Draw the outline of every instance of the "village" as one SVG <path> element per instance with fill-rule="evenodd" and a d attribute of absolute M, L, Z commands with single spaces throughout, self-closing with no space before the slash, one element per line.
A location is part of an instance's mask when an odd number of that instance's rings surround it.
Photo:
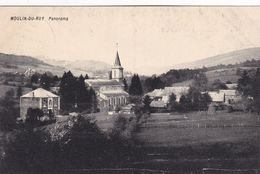
<path fill-rule="evenodd" d="M 95 92 L 97 99 L 97 112 L 102 112 L 103 115 L 111 115 L 120 113 L 133 114 L 134 106 L 138 103 L 131 103 L 130 96 L 126 87 L 127 86 L 118 52 L 117 51 L 115 61 L 108 75 L 107 79 L 99 79 L 93 78 L 84 80 L 85 86 L 88 89 L 92 88 Z M 244 111 L 250 109 L 240 105 L 244 99 L 242 93 L 238 91 L 238 84 L 228 81 L 225 83 L 218 79 L 213 82 L 213 85 L 220 86 L 208 91 L 203 90 L 199 93 L 208 95 L 208 100 L 205 107 L 201 109 L 206 111 L 210 114 L 214 114 L 218 110 L 226 110 L 226 112 L 232 112 L 233 110 Z M 40 87 L 20 97 L 20 117 L 17 119 L 26 120 L 27 110 L 30 108 L 37 108 L 42 110 L 45 117 L 46 115 L 49 120 L 48 115 L 52 114 L 52 116 L 63 117 L 60 114 L 61 106 L 59 93 L 60 87 L 56 86 L 52 87 L 49 87 L 49 91 Z M 181 85 L 178 83 L 173 83 L 172 86 L 166 86 L 163 88 L 153 90 L 144 94 L 141 98 L 142 102 L 147 97 L 149 97 L 149 102 L 150 112 L 161 113 L 169 113 L 173 111 L 168 109 L 172 103 L 171 96 L 174 95 L 175 101 L 173 102 L 180 103 L 181 97 L 187 95 L 191 88 L 192 84 Z M 37 72 L 33 72 L 30 68 L 24 73 L 31 77 Z M 75 101 L 74 106 L 76 107 L 80 102 Z M 247 100 L 254 99 L 250 95 Z"/>
<path fill-rule="evenodd" d="M 91 88 L 95 91 L 97 99 L 97 112 L 103 112 L 104 115 L 112 114 L 116 112 L 121 113 L 132 114 L 136 103 L 131 103 L 128 92 L 125 88 L 125 80 L 123 70 L 118 52 L 117 51 L 115 61 L 109 74 L 107 79 L 84 79 L 85 87 L 89 89 Z M 20 97 L 20 116 L 18 119 L 25 121 L 27 116 L 27 112 L 29 108 L 34 109 L 39 109 L 43 111 L 43 117 L 47 120 L 50 114 L 52 118 L 57 117 L 61 117 L 60 113 L 61 107 L 61 100 L 59 94 L 60 86 L 50 86 L 48 91 L 40 87 L 25 94 Z M 209 109 L 209 111 L 215 113 L 217 109 L 222 108 L 230 111 L 234 109 L 237 110 L 242 110 L 247 108 L 238 108 L 236 104 L 242 101 L 242 94 L 237 89 L 237 83 L 227 82 L 226 84 L 223 82 L 215 81 L 215 83 L 219 83 L 222 85 L 222 89 L 218 89 L 209 91 L 201 91 L 202 94 L 208 94 L 208 100 L 204 109 Z M 166 86 L 160 89 L 155 89 L 143 95 L 142 100 L 146 97 L 150 98 L 149 106 L 152 112 L 157 112 L 170 113 L 169 107 L 171 95 L 175 95 L 175 101 L 180 104 L 181 97 L 188 94 L 191 87 L 191 84 L 185 86 L 181 86 L 177 83 L 172 86 Z M 36 73 L 29 68 L 25 73 L 30 79 Z M 75 108 L 80 102 L 75 101 L 74 106 Z"/>
<path fill-rule="evenodd" d="M 248 7 L 243 8 L 233 7 L 167 7 L 98 7 L 59 7 L 1 8 L 0 22 L 3 27 L 0 37 L 0 173 L 9 174 L 86 174 L 197 174 L 243 174 L 260 173 L 260 46 L 260 41 L 258 36 L 260 14 L 258 8 Z M 13 20 L 14 16 L 42 16 L 41 20 Z"/>
<path fill-rule="evenodd" d="M 173 148 L 197 145 L 207 148 L 216 143 L 230 143 L 244 141 L 244 136 L 250 139 L 254 139 L 258 136 L 257 131 L 252 132 L 251 127 L 258 127 L 260 119 L 258 115 L 257 98 L 258 94 L 253 91 L 258 90 L 259 76 L 259 69 L 252 68 L 240 71 L 236 78 L 232 76 L 225 82 L 220 80 L 221 76 L 216 76 L 212 79 L 207 79 L 205 70 L 197 69 L 172 70 L 160 76 L 151 76 L 141 80 L 137 73 L 127 80 L 124 76 L 124 69 L 117 50 L 114 63 L 106 78 L 92 78 L 87 75 L 76 77 L 69 71 L 64 73 L 61 78 L 49 72 L 41 74 L 29 67 L 22 75 L 18 74 L 10 76 L 9 80 L 4 81 L 5 86 L 16 87 L 16 91 L 12 89 L 7 90 L 3 100 L 10 109 L 6 111 L 6 117 L 2 117 L 1 128 L 7 130 L 30 127 L 34 130 L 40 129 L 50 133 L 55 137 L 63 136 L 68 131 L 66 125 L 72 128 L 84 120 L 97 126 L 97 129 L 107 136 L 118 136 L 129 141 L 135 141 L 135 146 L 141 146 L 144 151 L 144 165 L 151 165 L 153 160 L 159 160 L 164 157 L 160 155 L 162 148 L 166 146 Z M 151 147 L 158 148 L 152 161 L 148 160 Z M 184 80 L 178 80 L 170 85 L 166 84 L 173 80 L 176 73 Z M 154 170 L 162 170 L 160 162 L 158 167 L 154 166 Z M 177 154 L 181 157 L 184 152 L 181 148 Z M 168 78 L 170 73 L 170 79 L 163 83 L 163 78 Z M 196 165 L 199 169 L 191 169 L 201 171 L 200 165 Z M 176 170 L 174 166 L 170 166 L 171 171 Z M 126 164 L 138 168 L 138 165 Z M 19 114 L 14 112 L 19 108 Z M 166 150 L 169 155 L 173 152 Z M 25 79 L 30 79 L 28 84 Z M 86 127 L 84 132 L 90 129 Z M 216 167 L 214 162 L 211 166 Z M 243 152 L 235 152 L 231 153 L 245 153 Z M 229 148 L 223 145 L 224 149 Z M 200 151 L 198 148 L 193 151 Z M 207 153 L 201 150 L 202 154 Z M 252 64 L 256 64 L 252 59 Z"/>

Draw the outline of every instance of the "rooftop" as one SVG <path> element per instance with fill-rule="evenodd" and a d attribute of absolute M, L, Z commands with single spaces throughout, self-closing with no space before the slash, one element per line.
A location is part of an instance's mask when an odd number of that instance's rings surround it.
<path fill-rule="evenodd" d="M 213 102 L 223 102 L 224 100 L 224 93 L 215 91 L 212 91 L 208 92 L 208 93 L 211 98 Z"/>
<path fill-rule="evenodd" d="M 118 85 L 122 85 L 122 84 L 115 80 L 103 79 L 86 79 L 85 82 L 86 83 L 90 86 L 94 87 L 101 86 L 105 86 Z"/>
<path fill-rule="evenodd" d="M 42 88 L 37 88 L 37 89 L 30 92 L 20 97 L 25 98 L 34 98 L 32 97 L 38 98 L 53 97 L 60 97 Z"/>
<path fill-rule="evenodd" d="M 156 89 L 151 92 L 150 92 L 146 94 L 152 97 L 157 97 L 168 96 L 172 94 L 173 93 L 177 96 L 188 93 L 188 91 L 190 87 L 184 86 L 179 86 L 175 87 L 166 87 L 163 89 Z"/>

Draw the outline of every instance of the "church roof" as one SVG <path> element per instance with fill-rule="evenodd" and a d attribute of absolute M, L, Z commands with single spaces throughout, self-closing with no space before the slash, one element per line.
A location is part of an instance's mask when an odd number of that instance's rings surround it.
<path fill-rule="evenodd" d="M 114 64 L 114 66 L 121 66 L 121 64 L 118 51 L 117 50 L 116 58 Z"/>
<path fill-rule="evenodd" d="M 104 86 L 119 85 L 121 86 L 122 84 L 115 80 L 101 79 L 86 79 L 85 81 L 88 85 L 93 87 Z"/>
<path fill-rule="evenodd" d="M 115 90 L 111 91 L 102 91 L 101 93 L 107 96 L 122 96 L 122 95 L 126 96 L 130 95 L 128 93 L 122 90 Z"/>
<path fill-rule="evenodd" d="M 32 97 L 38 98 L 53 97 L 60 97 L 42 88 L 37 88 L 37 89 L 30 92 L 20 97 L 25 98 L 34 98 Z"/>

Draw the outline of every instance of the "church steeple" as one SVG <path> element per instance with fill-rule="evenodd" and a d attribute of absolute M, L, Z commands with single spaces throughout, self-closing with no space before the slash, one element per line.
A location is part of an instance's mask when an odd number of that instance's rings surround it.
<path fill-rule="evenodd" d="M 121 66 L 121 64 L 118 51 L 117 50 L 116 56 L 115 63 L 114 61 L 114 66 Z"/>
<path fill-rule="evenodd" d="M 122 82 L 124 77 L 123 74 L 123 66 L 122 68 L 121 63 L 118 51 L 117 51 L 115 60 L 114 64 L 112 68 L 112 79 L 119 81 L 117 82 Z"/>

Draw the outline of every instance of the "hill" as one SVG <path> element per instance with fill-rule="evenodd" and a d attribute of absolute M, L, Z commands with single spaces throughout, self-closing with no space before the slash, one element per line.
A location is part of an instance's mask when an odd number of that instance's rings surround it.
<path fill-rule="evenodd" d="M 84 74 L 88 73 L 87 74 L 92 77 L 94 76 L 97 77 L 107 77 L 108 75 L 108 71 L 110 71 L 112 66 L 104 62 L 92 60 L 66 60 L 48 59 L 42 59 L 45 61 L 54 66 L 58 66 L 65 67 L 70 70 L 76 75 Z"/>
<path fill-rule="evenodd" d="M 253 47 L 255 48 L 251 48 L 234 51 L 223 54 L 218 55 L 211 57 L 206 58 L 199 60 L 193 62 L 180 64 L 173 67 L 174 68 L 180 69 L 181 68 L 196 68 L 209 67 L 216 66 L 222 64 L 226 65 L 230 64 L 234 64 L 243 62 L 254 59 L 256 60 L 260 60 L 260 47 Z"/>
<path fill-rule="evenodd" d="M 49 65 L 44 62 L 35 58 L 28 56 L 24 56 L 9 54 L 0 53 L 0 63 L 3 64 L 16 65 L 23 65 L 32 66 L 45 65 Z"/>
<path fill-rule="evenodd" d="M 16 55 L 12 54 L 8 54 L 0 53 L 0 73 L 4 72 L 19 73 L 23 73 L 29 68 L 33 69 L 38 72 L 41 73 L 48 71 L 52 72 L 54 74 L 61 75 L 65 70 L 66 69 L 61 67 L 50 65 L 39 59 L 28 56 Z"/>
<path fill-rule="evenodd" d="M 88 74 L 93 77 L 106 77 L 108 76 L 108 72 L 111 68 L 112 67 L 108 64 L 100 61 L 90 60 L 66 60 L 44 59 L 40 59 L 29 56 L 18 55 L 10 54 L 0 53 L 0 73 L 2 72 L 19 73 L 23 73 L 29 68 L 34 70 L 39 73 L 43 73 L 48 71 L 51 72 L 56 75 L 61 76 L 65 72 L 63 71 L 68 71 L 70 70 L 73 74 L 79 76 L 77 75 L 84 74 L 82 75 Z"/>

